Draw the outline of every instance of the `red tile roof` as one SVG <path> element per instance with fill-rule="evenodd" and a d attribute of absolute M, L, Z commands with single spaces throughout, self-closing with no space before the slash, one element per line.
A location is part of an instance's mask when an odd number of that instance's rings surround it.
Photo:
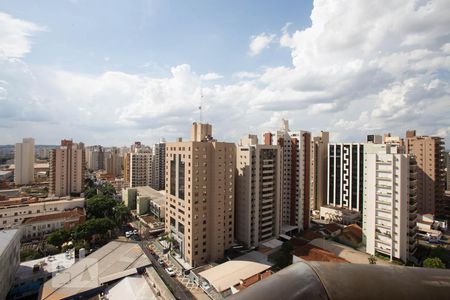
<path fill-rule="evenodd" d="M 295 249 L 293 253 L 296 256 L 307 261 L 316 261 L 329 262 L 344 263 L 348 263 L 348 261 L 342 258 L 335 255 L 335 254 L 323 249 L 310 244 L 309 244 L 302 246 Z"/>
<path fill-rule="evenodd" d="M 85 212 L 84 209 L 80 208 L 74 208 L 74 209 L 57 213 L 43 215 L 35 217 L 27 218 L 24 220 L 23 224 L 28 224 L 46 221 L 62 219 L 69 218 L 76 218 L 76 217 L 80 218 L 85 216 Z"/>

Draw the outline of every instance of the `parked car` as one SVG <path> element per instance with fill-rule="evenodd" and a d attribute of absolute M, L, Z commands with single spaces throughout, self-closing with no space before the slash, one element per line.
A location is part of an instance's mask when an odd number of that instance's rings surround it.
<path fill-rule="evenodd" d="M 158 262 L 161 266 L 165 266 L 165 263 L 163 259 L 159 259 Z"/>
<path fill-rule="evenodd" d="M 174 268 L 169 267 L 164 270 L 172 277 L 174 277 L 176 274 L 174 270 L 172 269 Z"/>

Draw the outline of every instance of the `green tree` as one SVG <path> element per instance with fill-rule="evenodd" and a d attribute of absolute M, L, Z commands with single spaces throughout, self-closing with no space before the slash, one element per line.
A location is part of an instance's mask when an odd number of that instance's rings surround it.
<path fill-rule="evenodd" d="M 435 257 L 431 257 L 426 259 L 425 259 L 423 263 L 423 267 L 428 268 L 439 268 L 444 269 L 446 268 L 445 265 L 440 258 Z"/>
<path fill-rule="evenodd" d="M 119 226 L 131 220 L 131 214 L 129 208 L 126 206 L 125 206 L 123 202 L 119 202 L 113 209 L 114 213 L 114 219 L 117 226 Z"/>
<path fill-rule="evenodd" d="M 97 189 L 94 187 L 89 187 L 85 189 L 84 194 L 85 198 L 88 199 L 89 199 L 97 195 Z"/>
<path fill-rule="evenodd" d="M 118 203 L 117 201 L 110 197 L 102 195 L 98 195 L 86 200 L 86 212 L 88 218 L 94 218 L 113 217 L 113 209 Z"/>
<path fill-rule="evenodd" d="M 115 224 L 108 218 L 97 218 L 88 220 L 84 223 L 76 227 L 74 232 L 74 236 L 76 240 L 80 240 L 91 241 L 93 236 L 99 234 L 97 235 L 102 235 L 106 234 L 110 230 L 115 229 Z"/>
<path fill-rule="evenodd" d="M 104 183 L 103 183 L 98 187 L 98 191 L 101 195 L 108 196 L 112 196 L 116 194 L 116 191 L 114 187 L 111 183 L 107 182 Z"/>
<path fill-rule="evenodd" d="M 61 248 L 64 243 L 70 240 L 71 236 L 71 234 L 68 230 L 62 229 L 58 229 L 50 234 L 47 238 L 47 242 L 52 245 L 57 246 L 55 247 Z"/>

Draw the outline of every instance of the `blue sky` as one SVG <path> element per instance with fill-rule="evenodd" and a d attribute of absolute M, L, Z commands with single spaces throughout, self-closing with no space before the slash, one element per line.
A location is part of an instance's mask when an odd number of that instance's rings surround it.
<path fill-rule="evenodd" d="M 309 26 L 312 1 L 169 1 L 165 0 L 147 1 L 63 1 L 59 0 L 33 2 L 21 0 L 0 2 L 0 10 L 17 17 L 46 27 L 48 31 L 40 33 L 33 37 L 33 51 L 24 59 L 29 63 L 39 65 L 48 65 L 79 72 L 97 73 L 109 70 L 117 70 L 134 73 L 150 73 L 160 75 L 168 75 L 171 66 L 188 63 L 199 73 L 218 72 L 224 75 L 230 75 L 237 70 L 254 70 L 264 66 L 291 65 L 290 50 L 276 46 L 256 58 L 247 55 L 249 38 L 262 32 L 271 33 L 278 33 L 287 22 L 291 22 L 298 28 Z"/>
<path fill-rule="evenodd" d="M 270 1 L 75 1 L 14 1 L 0 1 L 0 144 L 15 143 L 23 137 L 34 137 L 38 144 L 57 144 L 60 139 L 69 138 L 89 144 L 127 145 L 139 140 L 149 145 L 163 138 L 188 137 L 190 124 L 199 119 L 198 108 L 202 94 L 204 121 L 212 123 L 215 138 L 237 142 L 242 135 L 276 130 L 283 119 L 289 119 L 292 130 L 307 130 L 315 134 L 322 130 L 331 131 L 331 140 L 341 142 L 364 141 L 365 135 L 389 133 L 402 137 L 407 129 L 416 129 L 418 134 L 439 135 L 449 143 L 450 131 L 450 2 L 446 0 L 397 0 L 370 2 L 355 0 Z"/>

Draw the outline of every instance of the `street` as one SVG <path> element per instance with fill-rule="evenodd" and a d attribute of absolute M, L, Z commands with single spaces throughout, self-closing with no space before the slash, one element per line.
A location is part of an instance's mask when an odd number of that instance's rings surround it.
<path fill-rule="evenodd" d="M 148 248 L 147 242 L 140 242 L 139 244 L 144 252 L 151 261 L 154 268 L 165 283 L 173 293 L 176 298 L 182 300 L 188 300 L 195 299 L 188 289 L 185 287 L 175 279 L 169 276 L 169 275 L 162 266 L 158 263 L 156 259 L 150 252 Z"/>

